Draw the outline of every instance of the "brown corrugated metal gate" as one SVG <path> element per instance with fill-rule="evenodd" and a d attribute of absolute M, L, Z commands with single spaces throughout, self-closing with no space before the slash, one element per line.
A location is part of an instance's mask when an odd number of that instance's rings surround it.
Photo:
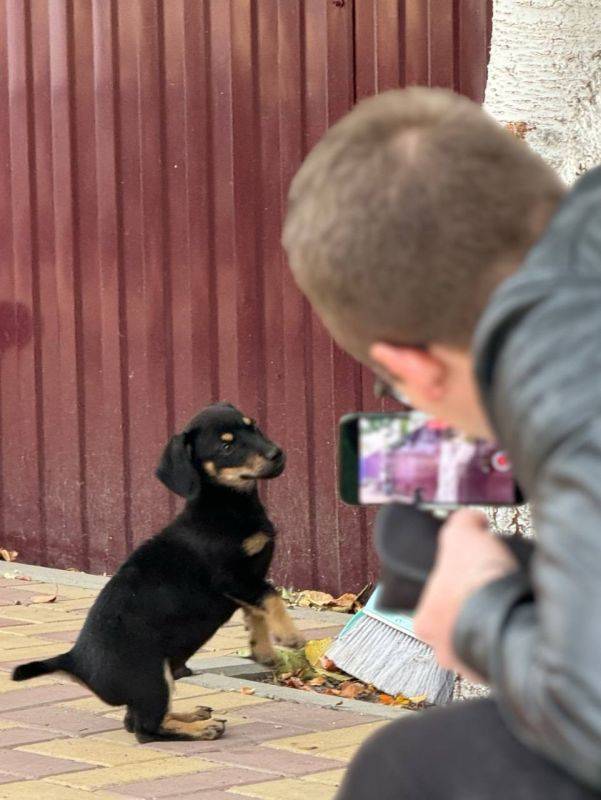
<path fill-rule="evenodd" d="M 337 417 L 348 410 L 373 407 L 370 379 L 334 346 L 292 283 L 280 246 L 280 227 L 287 187 L 304 154 L 331 124 L 363 96 L 407 83 L 449 86 L 480 100 L 483 94 L 490 16 L 489 0 L 15 0 L 0 0 L 0 438 L 1 546 L 17 549 L 24 561 L 110 572 L 133 546 L 158 528 L 174 510 L 174 502 L 153 478 L 154 465 L 168 435 L 204 403 L 227 398 L 255 416 L 289 453 L 286 474 L 269 487 L 269 505 L 282 532 L 276 576 L 283 583 L 338 591 L 360 588 L 373 569 L 365 514 L 338 504 L 335 493 L 335 434 Z"/>

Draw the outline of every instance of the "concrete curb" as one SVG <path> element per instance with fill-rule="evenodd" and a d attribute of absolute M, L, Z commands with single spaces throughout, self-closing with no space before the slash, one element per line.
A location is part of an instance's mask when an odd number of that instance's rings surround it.
<path fill-rule="evenodd" d="M 101 589 L 109 580 L 111 576 L 100 576 L 74 571 L 57 569 L 14 562 L 2 562 L 0 573 L 9 575 L 13 573 L 17 578 L 21 576 L 28 577 L 40 582 L 53 583 L 88 589 Z"/>
<path fill-rule="evenodd" d="M 191 683 L 204 687 L 222 691 L 239 692 L 244 688 L 252 689 L 254 696 L 263 697 L 267 699 L 293 702 L 303 705 L 312 705 L 337 711 L 345 711 L 367 716 L 374 716 L 389 719 L 398 719 L 403 715 L 408 715 L 413 713 L 401 707 L 394 708 L 355 700 L 342 698 L 265 683 L 233 677 L 223 674 L 206 673 L 182 679 L 182 682 Z"/>
<path fill-rule="evenodd" d="M 59 584 L 87 589 L 101 589 L 109 580 L 111 576 L 103 576 L 74 571 L 57 569 L 35 565 L 30 565 L 18 562 L 0 562 L 0 574 L 10 574 L 14 573 L 15 577 L 23 576 L 28 577 L 40 582 Z M 330 623 L 334 625 L 344 624 L 350 619 L 350 615 L 312 608 L 303 608 L 293 607 L 289 609 L 295 619 L 304 620 L 319 617 L 320 622 Z"/>

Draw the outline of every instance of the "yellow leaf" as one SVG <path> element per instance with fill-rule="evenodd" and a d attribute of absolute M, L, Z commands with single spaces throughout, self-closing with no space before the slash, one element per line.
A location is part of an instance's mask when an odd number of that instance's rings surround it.
<path fill-rule="evenodd" d="M 321 660 L 332 643 L 332 637 L 327 637 L 329 638 L 311 640 L 306 643 L 304 649 L 305 655 L 309 663 L 316 669 L 321 667 Z"/>

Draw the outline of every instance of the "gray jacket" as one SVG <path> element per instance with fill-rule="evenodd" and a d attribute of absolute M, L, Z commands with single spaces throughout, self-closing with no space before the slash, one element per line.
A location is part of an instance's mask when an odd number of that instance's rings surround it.
<path fill-rule="evenodd" d="M 474 346 L 477 373 L 485 406 L 500 441 L 508 450 L 523 491 L 532 503 L 537 545 L 531 586 L 523 574 L 517 573 L 487 585 L 470 597 L 463 609 L 454 636 L 455 649 L 464 662 L 490 681 L 509 726 L 522 741 L 543 753 L 585 783 L 601 789 L 601 167 L 582 178 L 562 204 L 542 238 L 530 252 L 522 267 L 497 289 L 477 329 Z"/>

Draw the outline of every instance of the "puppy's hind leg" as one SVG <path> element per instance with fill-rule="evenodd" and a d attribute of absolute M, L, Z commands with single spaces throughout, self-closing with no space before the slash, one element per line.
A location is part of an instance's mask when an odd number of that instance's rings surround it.
<path fill-rule="evenodd" d="M 185 660 L 179 659 L 173 659 L 170 663 L 171 670 L 174 680 L 178 680 L 185 677 L 189 677 L 194 674 L 192 670 L 186 665 Z"/>
<path fill-rule="evenodd" d="M 129 705 L 124 724 L 130 726 L 140 743 L 164 740 L 206 740 L 219 738 L 223 734 L 225 727 L 223 721 L 210 718 L 210 709 L 201 708 L 189 715 L 170 713 L 172 681 L 170 668 L 167 663 L 164 670 L 154 672 L 152 679 L 146 678 L 136 693 L 136 700 Z"/>

